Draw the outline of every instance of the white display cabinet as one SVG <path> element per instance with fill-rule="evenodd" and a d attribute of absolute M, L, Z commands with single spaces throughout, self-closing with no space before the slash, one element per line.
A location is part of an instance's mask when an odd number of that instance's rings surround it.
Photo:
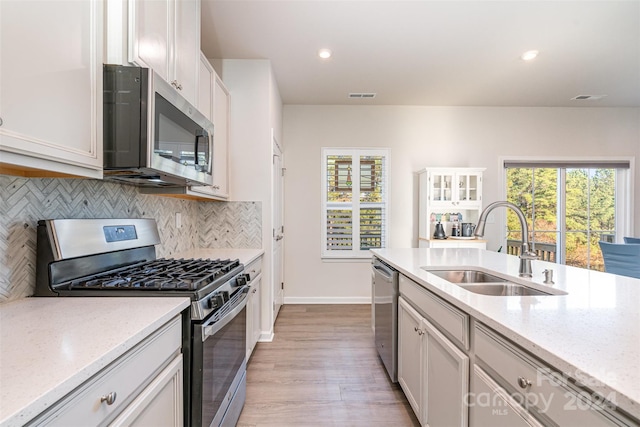
<path fill-rule="evenodd" d="M 419 171 L 419 247 L 470 247 L 486 249 L 486 241 L 469 237 L 451 237 L 453 222 L 476 224 L 482 209 L 482 178 L 485 168 L 426 168 Z M 447 239 L 433 239 L 435 227 L 438 222 L 443 225 Z"/>

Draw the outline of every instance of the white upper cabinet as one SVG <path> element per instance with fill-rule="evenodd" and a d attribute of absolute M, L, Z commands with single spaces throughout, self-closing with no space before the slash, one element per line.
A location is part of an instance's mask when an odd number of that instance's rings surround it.
<path fill-rule="evenodd" d="M 174 44 L 173 79 L 169 82 L 175 82 L 181 93 L 192 105 L 197 106 L 198 81 L 200 58 L 200 6 L 201 8 L 200 0 L 180 0 L 176 2 L 176 7 Z"/>
<path fill-rule="evenodd" d="M 200 45 L 200 0 L 130 0 L 126 3 L 119 0 L 108 0 L 108 28 L 107 63 L 130 64 L 151 68 L 174 87 L 183 97 L 193 105 L 197 105 L 197 92 Z"/>
<path fill-rule="evenodd" d="M 462 242 L 459 237 L 452 236 L 453 226 L 460 226 L 460 223 L 476 223 L 482 208 L 482 180 L 484 168 L 427 168 L 418 172 L 419 178 L 419 234 L 418 239 L 419 247 L 467 247 L 486 248 L 486 241 L 474 239 L 473 237 L 464 237 Z M 435 228 L 438 223 L 442 224 L 447 238 L 439 240 L 433 238 Z"/>
<path fill-rule="evenodd" d="M 26 176 L 55 176 L 59 174 L 102 178 L 102 79 L 104 2 L 97 0 L 79 1 L 0 1 L 0 38 L 2 57 L 0 64 L 0 172 Z"/>
<path fill-rule="evenodd" d="M 463 168 L 457 169 L 437 169 L 426 169 L 428 188 L 427 187 L 429 201 L 437 206 L 457 207 L 460 206 L 476 206 L 481 203 L 482 187 L 482 169 Z"/>

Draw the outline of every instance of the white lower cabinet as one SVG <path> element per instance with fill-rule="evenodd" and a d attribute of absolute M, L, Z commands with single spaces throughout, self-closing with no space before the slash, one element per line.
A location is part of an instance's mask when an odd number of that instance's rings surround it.
<path fill-rule="evenodd" d="M 251 283 L 251 287 L 248 298 L 247 307 L 247 342 L 246 359 L 248 361 L 261 335 L 261 301 L 262 297 L 261 282 L 262 277 L 261 274 L 262 256 L 261 256 L 246 267 L 245 270 L 250 275 Z"/>
<path fill-rule="evenodd" d="M 422 426 L 438 427 L 467 426 L 467 412 L 466 400 L 468 395 L 469 373 L 469 357 L 440 332 L 432 323 L 425 318 L 400 296 L 398 314 L 399 318 L 398 347 L 398 377 L 400 384 L 417 416 Z"/>
<path fill-rule="evenodd" d="M 65 426 L 140 425 L 183 426 L 183 360 L 180 352 L 182 341 L 182 318 L 178 316 L 91 378 L 69 395 L 31 422 L 29 426 Z"/>
<path fill-rule="evenodd" d="M 110 425 L 114 427 L 127 426 L 181 426 L 183 422 L 183 360 L 182 355 L 178 355 L 132 403 Z"/>
<path fill-rule="evenodd" d="M 422 392 L 423 374 L 422 370 L 423 350 L 425 346 L 423 333 L 421 332 L 423 317 L 414 309 L 400 296 L 398 302 L 398 381 L 418 419 L 422 424 L 424 408 Z"/>

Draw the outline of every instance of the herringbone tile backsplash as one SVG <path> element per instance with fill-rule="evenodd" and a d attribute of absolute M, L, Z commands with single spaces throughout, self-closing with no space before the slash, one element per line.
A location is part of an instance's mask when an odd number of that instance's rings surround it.
<path fill-rule="evenodd" d="M 162 243 L 156 247 L 157 257 L 170 257 L 174 254 L 197 247 L 234 248 L 261 248 L 261 202 L 201 202 L 141 194 L 136 187 L 103 181 L 84 179 L 23 178 L 0 175 L 0 303 L 33 295 L 35 285 L 36 229 L 38 220 L 64 218 L 153 218 L 157 221 Z M 182 226 L 179 230 L 175 226 L 175 215 L 178 211 L 182 215 Z"/>

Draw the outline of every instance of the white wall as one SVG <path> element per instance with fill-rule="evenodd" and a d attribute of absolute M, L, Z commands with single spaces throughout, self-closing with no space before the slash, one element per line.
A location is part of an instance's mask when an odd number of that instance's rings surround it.
<path fill-rule="evenodd" d="M 390 247 L 417 247 L 417 170 L 428 166 L 485 167 L 483 200 L 485 204 L 502 198 L 500 156 L 537 156 L 554 157 L 619 156 L 640 158 L 640 109 L 561 108 L 429 107 L 401 106 L 315 106 L 285 105 L 283 118 L 286 168 L 285 185 L 285 302 L 367 302 L 370 297 L 370 264 L 325 262 L 320 259 L 321 219 L 321 147 L 391 147 L 391 178 Z M 634 194 L 636 234 L 640 228 L 640 174 L 636 173 Z M 487 225 L 488 248 L 495 250 L 499 244 L 498 228 Z"/>
<path fill-rule="evenodd" d="M 214 62 L 220 71 L 220 75 L 230 92 L 231 116 L 230 137 L 230 198 L 234 201 L 256 201 L 261 203 L 262 213 L 261 231 L 262 235 L 262 248 L 266 251 L 263 257 L 262 300 L 261 305 L 262 309 L 261 324 L 262 333 L 261 340 L 269 339 L 273 334 L 274 315 L 273 310 L 274 288 L 272 275 L 272 129 L 275 135 L 282 135 L 282 104 L 269 60 L 243 60 L 225 59 Z"/>

